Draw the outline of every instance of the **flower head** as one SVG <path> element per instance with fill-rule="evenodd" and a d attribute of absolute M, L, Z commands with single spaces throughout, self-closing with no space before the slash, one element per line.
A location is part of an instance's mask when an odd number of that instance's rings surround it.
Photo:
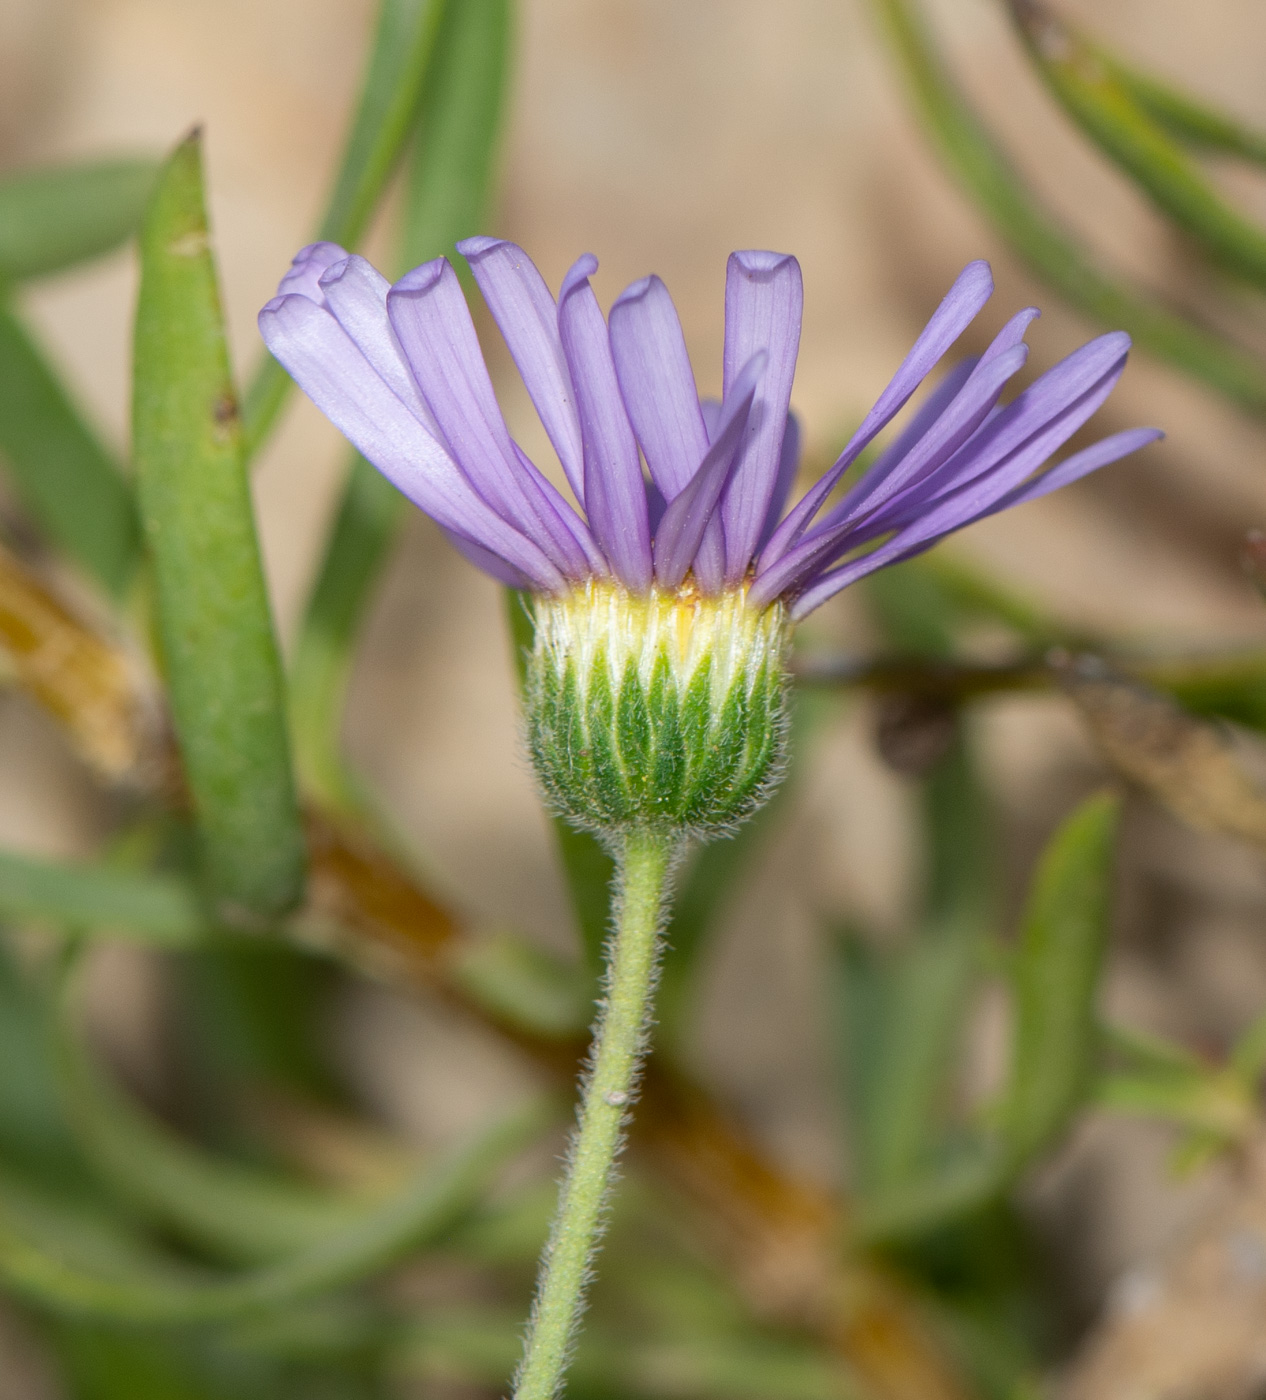
<path fill-rule="evenodd" d="M 1066 484 L 1160 436 L 1147 428 L 1116 434 L 1050 468 L 1047 462 L 1105 400 L 1123 370 L 1130 339 L 1116 331 L 1084 345 L 1001 408 L 1000 395 L 1028 356 L 1022 336 L 1038 312 L 1027 308 L 1009 321 L 983 355 L 952 367 L 894 442 L 827 512 L 822 509 L 850 466 L 900 410 L 985 304 L 993 288 L 987 263 L 966 267 L 833 467 L 784 515 L 798 463 L 798 429 L 789 409 L 802 312 L 802 274 L 794 257 L 766 252 L 736 252 L 727 267 L 723 398 L 700 402 L 677 313 L 664 283 L 652 275 L 627 288 L 604 319 L 589 283 L 597 261 L 586 254 L 566 274 L 557 303 L 521 248 L 481 236 L 459 246 L 506 341 L 561 463 L 576 504 L 567 500 L 513 441 L 500 412 L 456 274 L 442 257 L 411 271 L 392 287 L 363 259 L 327 242 L 303 248 L 259 318 L 263 339 L 304 390 L 365 456 L 443 528 L 461 551 L 498 580 L 539 593 L 562 594 L 589 578 L 609 579 L 635 595 L 689 586 L 705 598 L 742 587 L 751 606 L 782 600 L 796 620 L 866 573 L 921 552 L 951 531 Z"/>
<path fill-rule="evenodd" d="M 556 300 L 523 250 L 503 240 L 479 236 L 458 244 L 510 351 L 561 464 L 573 501 L 556 488 L 513 440 L 501 414 L 456 274 L 442 257 L 389 284 L 367 261 L 327 242 L 303 248 L 259 318 L 264 341 L 310 398 L 384 475 L 438 523 L 465 557 L 504 583 L 537 594 L 537 635 L 529 710 L 533 754 L 546 787 L 576 820 L 600 829 L 658 821 L 701 830 L 730 824 L 751 808 L 777 764 L 782 732 L 782 655 L 789 625 L 868 572 L 920 553 L 956 529 L 1069 483 L 1161 436 L 1148 428 L 1119 433 L 1050 466 L 1050 459 L 1102 404 L 1122 373 L 1130 342 L 1123 332 L 1108 333 L 1080 348 L 1002 406 L 1003 390 L 1028 357 L 1023 337 L 1036 309 L 1014 315 L 982 355 L 951 367 L 872 466 L 827 506 L 849 467 L 899 412 L 985 304 L 993 285 L 986 262 L 965 268 L 834 465 L 788 510 L 799 460 L 799 431 L 789 408 L 801 326 L 803 280 L 794 257 L 759 250 L 731 254 L 726 276 L 723 392 L 720 402 L 700 401 L 676 309 L 663 282 L 653 275 L 632 284 L 603 316 L 589 282 L 597 261 L 585 254 L 568 271 Z M 740 710 L 746 729 L 731 742 Z"/>

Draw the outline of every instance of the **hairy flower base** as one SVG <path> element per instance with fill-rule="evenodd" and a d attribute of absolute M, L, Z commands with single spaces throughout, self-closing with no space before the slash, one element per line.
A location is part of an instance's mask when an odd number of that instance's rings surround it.
<path fill-rule="evenodd" d="M 528 675 L 528 739 L 535 768 L 550 800 L 573 824 L 608 835 L 634 828 L 716 835 L 732 829 L 762 803 L 781 774 L 787 725 L 785 655 L 789 621 L 781 602 L 760 610 L 747 604 L 745 587 L 706 599 L 691 587 L 636 596 L 608 583 L 592 581 L 564 596 L 535 598 L 536 638 Z"/>

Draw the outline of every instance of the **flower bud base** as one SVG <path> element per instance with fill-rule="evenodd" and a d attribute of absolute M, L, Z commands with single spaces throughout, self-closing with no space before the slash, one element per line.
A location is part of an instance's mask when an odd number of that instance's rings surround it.
<path fill-rule="evenodd" d="M 536 771 L 553 806 L 576 825 L 610 836 L 634 828 L 712 836 L 731 830 L 761 804 L 781 775 L 787 730 L 785 655 L 788 625 L 781 603 L 761 610 L 747 606 L 743 589 L 714 598 L 702 598 L 689 585 L 673 593 L 634 596 L 606 583 L 592 582 L 566 596 L 535 599 L 535 642 L 528 673 L 528 741 Z"/>

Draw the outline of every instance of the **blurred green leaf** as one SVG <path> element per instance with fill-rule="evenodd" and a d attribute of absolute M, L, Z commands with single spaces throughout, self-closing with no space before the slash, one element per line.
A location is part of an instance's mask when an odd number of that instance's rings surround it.
<path fill-rule="evenodd" d="M 797 1340 L 756 1334 L 684 1337 L 679 1339 L 633 1342 L 593 1324 L 580 1336 L 566 1391 L 577 1400 L 612 1400 L 616 1397 L 654 1395 L 665 1400 L 791 1400 L 848 1400 L 855 1392 L 840 1364 Z M 504 1386 L 520 1352 L 521 1318 L 510 1310 L 446 1306 L 411 1324 L 400 1340 L 392 1369 L 401 1380 L 415 1379 L 434 1383 L 456 1380 L 483 1387 Z"/>
<path fill-rule="evenodd" d="M 55 1033 L 47 995 L 37 985 L 37 975 L 20 965 L 0 939 L 0 1152 L 6 1165 L 71 1194 L 90 1193 L 93 1183 L 87 1166 L 77 1148 L 60 1107 L 53 1062 Z"/>
<path fill-rule="evenodd" d="M 408 142 L 431 65 L 441 20 L 449 5 L 463 6 L 465 0 L 380 0 L 377 21 L 356 111 L 317 237 L 352 249 L 362 237 Z M 266 356 L 248 387 L 244 408 L 248 456 L 253 456 L 275 422 L 292 384 L 287 374 L 271 356 Z"/>
<path fill-rule="evenodd" d="M 521 938 L 504 934 L 467 940 L 453 958 L 452 977 L 482 1007 L 492 1012 L 500 1022 L 553 1041 L 583 1036 L 591 1021 L 593 980 L 576 962 L 567 962 Z"/>
<path fill-rule="evenodd" d="M 330 810 L 349 815 L 363 808 L 363 796 L 341 757 L 341 727 L 356 638 L 405 507 L 405 498 L 358 454 L 352 460 L 349 475 L 305 616 L 290 672 L 291 718 L 297 771 L 303 788 Z"/>
<path fill-rule="evenodd" d="M 1260 286 L 1266 286 L 1266 233 L 1227 203 L 1153 117 L 1134 101 L 1130 91 L 1082 35 L 1037 0 L 1009 0 L 1012 16 L 1029 52 L 1052 93 L 1084 133 L 1147 194 L 1161 211 L 1226 269 Z"/>
<path fill-rule="evenodd" d="M 291 774 L 281 671 L 258 550 L 203 197 L 199 134 L 181 143 L 165 167 L 143 229 L 134 364 L 134 446 L 144 530 L 153 564 L 156 617 L 175 724 L 199 826 L 206 877 L 218 911 L 229 921 L 279 914 L 292 907 L 302 893 L 305 854 Z"/>
<path fill-rule="evenodd" d="M 935 1162 L 950 1125 L 945 1121 L 944 1098 L 963 1024 L 979 946 L 986 934 L 992 891 L 989 824 L 966 744 L 960 739 L 923 785 L 926 874 L 923 911 L 906 946 L 885 952 L 847 931 L 839 943 L 835 969 L 843 1069 L 850 1115 L 850 1146 L 863 1209 L 878 1216 L 893 1213 L 894 1191 L 905 1201 L 911 1185 L 936 1172 Z M 946 1198 L 958 1200 L 958 1186 Z"/>
<path fill-rule="evenodd" d="M 112 159 L 68 165 L 41 167 L 12 173 L 0 180 L 0 283 L 49 274 L 112 250 L 137 230 L 157 173 L 158 162 L 144 159 Z"/>
<path fill-rule="evenodd" d="M 510 0 L 448 0 L 416 115 L 416 135 L 406 189 L 398 265 L 405 270 L 449 251 L 456 240 L 478 230 L 487 204 L 503 110 L 510 42 Z M 339 740 L 346 688 L 357 634 L 404 512 L 405 500 L 364 458 L 353 456 L 343 496 L 307 608 L 292 666 L 292 708 L 297 761 L 304 786 L 334 810 L 350 811 L 364 804 L 342 761 Z"/>
<path fill-rule="evenodd" d="M 256 1316 L 357 1284 L 439 1237 L 483 1196 L 504 1167 L 545 1125 L 540 1103 L 503 1120 L 437 1164 L 429 1166 L 400 1193 L 347 1228 L 335 1231 L 289 1258 L 242 1275 L 214 1278 L 168 1260 L 125 1231 L 44 1193 L 0 1177 L 0 1279 L 20 1297 L 59 1312 L 131 1323 L 175 1326 Z"/>
<path fill-rule="evenodd" d="M 1266 1013 L 1261 1013 L 1236 1040 L 1229 1061 L 1230 1066 L 1246 1083 L 1251 1088 L 1255 1089 L 1256 1083 L 1266 1068 Z"/>
<path fill-rule="evenodd" d="M 1118 282 L 1100 270 L 1082 248 L 1035 199 L 963 95 L 943 63 L 912 0 L 873 0 L 927 127 L 950 171 L 1016 255 L 1041 279 L 1076 308 L 1106 328 L 1126 329 L 1138 346 L 1220 392 L 1243 407 L 1257 413 L 1266 412 L 1266 366 L 1245 351 Z"/>
<path fill-rule="evenodd" d="M 134 1104 L 88 1060 L 63 1011 L 56 1044 L 57 1087 L 67 1118 L 87 1159 L 112 1187 L 150 1220 L 175 1231 L 181 1238 L 229 1261 L 245 1263 L 272 1262 L 311 1246 L 365 1218 L 370 1208 L 366 1201 L 339 1197 L 267 1172 L 213 1157 L 181 1139 Z"/>
<path fill-rule="evenodd" d="M 1266 135 L 1143 72 L 1125 64 L 1096 44 L 1093 52 L 1136 105 L 1176 138 L 1208 151 L 1240 156 L 1258 163 L 1266 164 Z"/>
<path fill-rule="evenodd" d="M 1055 1140 L 1088 1093 L 1095 1040 L 1095 998 L 1109 931 L 1114 850 L 1120 811 L 1120 799 L 1108 792 L 1088 798 L 1059 828 L 1046 847 L 1032 882 L 1015 962 L 1015 1029 L 1010 1074 L 999 1124 L 1010 1162 L 1025 1163 Z"/>
<path fill-rule="evenodd" d="M 168 875 L 138 873 L 102 866 L 41 860 L 0 851 L 0 917 L 16 921 L 37 920 L 78 932 L 106 933 L 162 946 L 187 947 L 198 943 L 208 924 L 195 891 L 184 881 Z"/>
<path fill-rule="evenodd" d="M 132 577 L 138 557 L 139 530 L 132 493 L 113 458 L 84 421 L 54 372 L 11 307 L 0 301 L 0 449 L 23 505 L 46 535 L 110 593 L 119 597 Z"/>
<path fill-rule="evenodd" d="M 1099 1106 L 1122 1112 L 1157 1118 L 1216 1137 L 1221 1145 L 1246 1138 L 1258 1125 L 1256 1094 L 1234 1073 L 1208 1066 L 1201 1072 L 1138 1073 L 1118 1072 L 1102 1076 L 1094 1086 L 1094 1100 Z"/>

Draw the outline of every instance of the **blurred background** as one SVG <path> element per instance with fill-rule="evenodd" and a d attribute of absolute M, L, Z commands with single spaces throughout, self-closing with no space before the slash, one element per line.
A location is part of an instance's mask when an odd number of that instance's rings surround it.
<path fill-rule="evenodd" d="M 599 256 L 596 290 L 605 307 L 631 279 L 657 271 L 674 293 L 702 392 L 719 392 L 725 256 L 736 247 L 793 251 L 804 268 L 806 314 L 794 399 L 817 468 L 839 450 L 960 268 L 976 256 L 991 260 L 998 291 L 964 346 L 977 353 L 1014 309 L 1039 304 L 1030 378 L 1100 328 L 1040 280 L 948 173 L 922 128 L 877 12 L 860 0 L 525 0 L 518 8 L 498 180 L 485 227 L 526 247 L 553 288 L 580 251 Z M 195 122 L 204 124 L 209 206 L 235 369 L 244 378 L 262 358 L 254 315 L 318 220 L 359 83 L 376 7 L 362 0 L 0 0 L 0 165 L 9 170 L 99 156 L 164 152 Z M 744 856 L 743 886 L 708 945 L 681 1056 L 778 1168 L 816 1188 L 839 1189 L 849 1176 L 821 971 L 824 923 L 862 927 L 876 946 L 898 945 L 918 903 L 920 785 L 878 752 L 873 695 L 822 698 L 776 829 Z M 519 742 L 513 664 L 499 588 L 456 556 L 429 521 L 411 512 L 359 640 L 343 731 L 347 754 L 438 900 L 478 928 L 510 928 L 560 956 L 578 947 L 569 895 Z M 1095 423 L 1096 436 L 1142 423 L 1164 427 L 1168 440 L 1082 484 L 973 528 L 941 552 L 1028 600 L 1072 637 L 1112 638 L 1143 655 L 1261 649 L 1266 611 L 1239 558 L 1246 530 L 1266 522 L 1266 431 L 1261 420 L 1144 349 Z M 1046 1371 L 1085 1395 L 1255 1395 L 1266 1382 L 1266 1350 L 1134 1389 L 1092 1375 L 1095 1340 L 1148 1295 L 1163 1261 L 1243 1200 L 1243 1165 L 1223 1155 L 1192 1172 L 1173 1168 L 1174 1126 L 1093 1108 L 1022 1183 L 1017 1206 L 1063 1301 L 1062 1341 Z M 1111 1017 L 1217 1058 L 1266 1007 L 1266 880 L 1261 845 L 1184 825 L 1161 801 L 1129 795 L 1116 878 L 1117 912 L 1101 1003 Z M 1001 0 L 934 0 L 923 7 L 949 67 L 1045 206 L 1132 285 L 1203 314 L 1266 354 L 1261 290 L 1227 283 L 1133 182 L 1091 145 L 1045 88 Z M 538 1084 L 541 1073 L 437 998 L 346 975 L 321 1014 L 325 1050 L 345 1089 L 384 1134 L 424 1152 L 457 1141 Z M 974 703 L 969 726 L 993 812 L 1002 929 L 1014 928 L 1034 860 L 1063 815 L 1111 774 L 1068 698 L 1024 689 Z M 1266 12 L 1252 0 L 1060 0 L 1058 12 L 1128 63 L 1266 130 Z M 131 247 L 18 289 L 16 305 L 104 438 L 126 456 L 136 258 Z M 118 823 L 118 799 L 85 769 L 54 722 L 19 689 L 0 690 L 0 847 L 51 860 L 89 859 Z M 252 478 L 259 533 L 283 651 L 292 652 L 341 489 L 347 452 L 336 432 L 297 395 Z M 117 943 L 93 955 L 92 1027 L 127 1085 L 177 1122 L 170 974 L 154 953 Z M 1008 1032 L 1005 1000 L 987 977 L 973 996 L 951 1094 L 977 1104 L 999 1084 Z M 18 1400 L 70 1394 L 37 1325 L 15 1306 L 0 1325 L 0 1398 Z M 873 608 L 850 589 L 803 628 L 802 650 L 816 656 L 857 656 L 888 648 Z M 512 432 L 542 462 L 546 440 L 483 312 L 478 320 Z M 1266 220 L 1266 175 L 1220 156 L 1208 178 L 1248 216 Z M 992 623 L 971 633 L 973 658 L 1009 657 L 1014 638 Z M 363 249 L 386 266 L 398 199 L 390 196 Z M 1266 1243 L 1243 1266 L 1266 1338 Z M 416 1394 L 495 1394 L 437 1371 Z M 4 486 L 7 533 L 21 538 L 22 507 Z"/>

